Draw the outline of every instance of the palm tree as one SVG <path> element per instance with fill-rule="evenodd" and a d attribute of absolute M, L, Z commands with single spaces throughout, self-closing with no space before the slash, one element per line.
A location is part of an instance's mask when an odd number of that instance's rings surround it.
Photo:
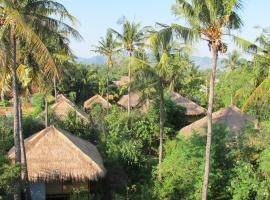
<path fill-rule="evenodd" d="M 210 166 L 210 162 L 212 135 L 212 117 L 214 93 L 215 80 L 218 55 L 220 53 L 225 53 L 227 50 L 227 45 L 223 41 L 223 36 L 231 36 L 235 39 L 239 38 L 230 34 L 231 30 L 239 29 L 243 24 L 238 12 L 242 7 L 242 0 L 222 0 L 218 1 L 214 0 L 177 0 L 175 5 L 173 7 L 173 12 L 177 15 L 184 17 L 188 25 L 189 26 L 184 26 L 176 24 L 172 24 L 171 28 L 177 32 L 180 36 L 186 40 L 202 39 L 208 42 L 209 49 L 212 53 L 212 69 L 211 73 L 207 115 L 208 119 L 207 138 L 205 160 L 205 169 L 202 194 L 202 200 L 207 200 Z"/>
<path fill-rule="evenodd" d="M 172 32 L 165 29 L 158 31 L 151 31 L 150 38 L 149 37 L 150 45 L 150 49 L 152 53 L 153 57 L 153 62 L 148 61 L 143 55 L 141 59 L 134 58 L 137 68 L 135 72 L 135 78 L 143 88 L 143 90 L 156 91 L 156 95 L 159 101 L 159 151 L 158 177 L 160 181 L 162 178 L 162 171 L 163 149 L 163 145 L 164 125 L 166 117 L 165 114 L 165 110 L 164 93 L 165 87 L 174 88 L 174 85 L 181 75 L 181 73 L 175 74 L 175 70 L 176 71 L 180 72 L 183 66 L 179 65 L 180 55 L 178 51 L 175 47 L 175 43 L 173 43 L 173 36 Z"/>
<path fill-rule="evenodd" d="M 119 48 L 119 43 L 114 39 L 113 34 L 111 30 L 108 30 L 105 38 L 101 38 L 101 39 L 98 46 L 93 46 L 96 48 L 93 51 L 105 56 L 106 56 L 107 73 L 106 84 L 107 90 L 106 88 L 107 98 L 107 103 L 109 106 L 109 72 L 111 67 L 112 69 L 113 65 L 113 55 L 119 51 L 118 46 Z M 110 107 L 108 106 L 107 106 L 108 108 Z"/>
<path fill-rule="evenodd" d="M 128 115 L 130 115 L 130 102 L 131 82 L 131 59 L 135 50 L 139 47 L 144 45 L 143 41 L 145 38 L 144 29 L 140 29 L 140 24 L 138 23 L 132 22 L 132 23 L 126 19 L 122 22 L 122 33 L 120 33 L 115 30 L 111 29 L 113 33 L 117 36 L 122 44 L 123 48 L 127 51 L 129 58 L 128 75 L 129 79 L 128 92 Z"/>
<path fill-rule="evenodd" d="M 49 51 L 37 33 L 36 28 L 43 26 L 47 28 L 53 28 L 60 27 L 65 30 L 70 30 L 74 35 L 77 34 L 73 29 L 62 21 L 64 19 L 74 21 L 74 19 L 62 5 L 54 1 L 45 1 L 47 0 L 39 1 L 36 0 L 32 1 L 28 1 L 24 0 L 18 1 L 1 0 L 0 3 L 1 7 L 0 11 L 1 19 L 1 40 L 7 39 L 4 37 L 9 35 L 10 51 L 12 55 L 11 71 L 12 73 L 12 88 L 14 100 L 14 134 L 15 156 L 15 163 L 21 163 L 20 140 L 20 122 L 18 90 L 18 83 L 16 71 L 18 66 L 17 50 L 21 47 L 19 41 L 24 43 L 31 47 L 31 54 L 36 63 L 47 73 L 50 72 L 57 73 L 57 68 Z M 20 199 L 20 185 L 17 183 L 14 199 Z M 52 18 L 52 11 L 57 16 L 59 16 L 61 20 L 59 20 Z"/>
<path fill-rule="evenodd" d="M 229 68 L 230 71 L 228 75 L 230 75 L 232 76 L 235 69 L 239 67 L 241 64 L 241 55 L 238 51 L 234 50 L 234 51 L 228 54 L 227 57 L 227 58 L 222 59 L 222 63 L 225 68 Z M 230 80 L 230 85 L 231 89 L 230 87 L 231 93 L 231 105 L 233 105 L 234 104 L 233 99 L 234 95 L 233 88 L 233 81 L 231 77 Z"/>

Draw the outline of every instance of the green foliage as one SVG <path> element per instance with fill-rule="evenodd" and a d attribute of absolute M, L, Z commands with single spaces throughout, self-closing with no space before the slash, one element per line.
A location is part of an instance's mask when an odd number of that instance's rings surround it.
<path fill-rule="evenodd" d="M 156 198 L 161 199 L 183 199 L 188 200 L 201 199 L 202 178 L 204 171 L 204 165 L 205 149 L 206 137 L 198 135 L 196 132 L 189 138 L 185 138 L 180 134 L 178 138 L 167 142 L 165 148 L 165 155 L 162 167 L 162 171 L 163 177 L 162 182 L 156 181 L 154 190 Z M 224 125 L 215 125 L 213 137 L 213 144 L 211 148 L 211 167 L 209 195 L 212 199 L 230 199 L 230 194 L 226 192 L 226 187 L 228 186 L 230 178 L 230 173 L 233 167 L 231 163 L 233 159 L 231 155 L 231 148 L 226 145 L 227 141 L 227 135 L 228 131 Z"/>
<path fill-rule="evenodd" d="M 44 104 L 45 100 L 44 99 L 44 95 L 41 93 L 35 93 L 37 94 L 33 94 L 32 99 L 32 103 L 35 108 L 35 110 L 33 114 L 33 116 L 36 116 L 41 113 L 44 109 Z"/>
<path fill-rule="evenodd" d="M 112 158 L 116 159 L 120 158 L 126 160 L 130 164 L 137 164 L 143 162 L 147 159 L 147 154 L 152 152 L 151 146 L 154 139 L 156 137 L 157 125 L 152 123 L 148 118 L 140 114 L 133 112 L 129 118 L 126 111 L 122 112 L 119 108 L 113 107 L 112 112 L 105 118 L 108 124 L 108 128 L 109 132 L 106 136 L 106 147 L 108 155 Z"/>
<path fill-rule="evenodd" d="M 20 168 L 18 165 L 12 164 L 4 158 L 2 157 L 0 157 L 0 199 L 1 197 L 1 193 L 8 194 L 12 194 L 13 191 L 14 193 L 14 186 L 18 179 L 20 172 Z"/>

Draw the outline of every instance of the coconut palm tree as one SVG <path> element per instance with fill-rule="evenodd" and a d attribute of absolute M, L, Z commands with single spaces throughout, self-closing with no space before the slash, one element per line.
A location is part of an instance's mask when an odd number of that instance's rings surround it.
<path fill-rule="evenodd" d="M 146 57 L 141 55 L 141 58 L 133 58 L 134 62 L 137 67 L 135 73 L 135 81 L 144 88 L 142 90 L 153 91 L 150 93 L 158 98 L 159 102 L 159 115 L 160 113 L 159 122 L 159 152 L 158 177 L 160 181 L 162 178 L 162 170 L 163 148 L 164 123 L 166 118 L 165 113 L 164 91 L 166 87 L 174 88 L 174 85 L 182 74 L 174 72 L 179 72 L 183 71 L 183 67 L 187 66 L 179 65 L 179 61 L 181 56 L 182 55 L 178 52 L 184 49 L 182 48 L 178 49 L 174 47 L 178 46 L 173 41 L 173 35 L 171 31 L 167 29 L 163 29 L 158 31 L 151 31 L 149 41 L 149 45 L 153 58 L 150 63 Z"/>
<path fill-rule="evenodd" d="M 145 33 L 145 28 L 141 29 L 140 30 L 140 25 L 139 23 L 131 22 L 126 19 L 124 19 L 124 21 L 122 23 L 122 33 L 120 33 L 115 30 L 111 29 L 114 34 L 116 34 L 116 35 L 120 41 L 123 47 L 123 49 L 127 51 L 129 58 L 128 75 L 129 79 L 128 92 L 128 116 L 130 113 L 130 102 L 131 82 L 131 59 L 135 50 L 139 47 L 144 45 L 144 44 L 143 40 L 146 38 Z"/>
<path fill-rule="evenodd" d="M 218 1 L 214 0 L 177 0 L 173 7 L 173 11 L 176 15 L 184 17 L 188 25 L 189 26 L 184 26 L 177 24 L 172 24 L 170 28 L 176 31 L 178 35 L 187 40 L 201 39 L 207 41 L 210 50 L 212 54 L 212 69 L 211 73 L 207 115 L 208 119 L 207 138 L 205 160 L 205 169 L 203 185 L 202 196 L 203 200 L 207 200 L 210 165 L 210 157 L 212 137 L 212 114 L 213 108 L 214 90 L 216 73 L 217 61 L 219 53 L 225 53 L 227 50 L 227 44 L 223 43 L 224 36 L 232 36 L 235 40 L 240 38 L 231 35 L 231 30 L 239 29 L 243 24 L 238 12 L 242 7 L 242 0 L 222 0 Z"/>
<path fill-rule="evenodd" d="M 107 90 L 106 88 L 107 98 L 107 102 L 108 106 L 107 106 L 109 109 L 109 72 L 111 67 L 112 69 L 113 65 L 113 56 L 121 49 L 117 48 L 119 47 L 119 44 L 113 36 L 113 34 L 111 30 L 108 30 L 105 38 L 101 38 L 101 39 L 98 46 L 94 46 L 95 48 L 93 51 L 105 56 L 106 56 L 107 73 L 106 84 Z"/>
<path fill-rule="evenodd" d="M 49 30 L 57 27 L 66 30 L 75 35 L 78 33 L 68 25 L 63 22 L 64 18 L 73 22 L 74 18 L 70 15 L 63 5 L 54 1 L 45 1 L 47 0 L 40 1 L 36 0 L 30 1 L 23 0 L 19 1 L 15 0 L 11 1 L 7 0 L 0 0 L 1 9 L 0 7 L 1 23 L 1 32 L 0 37 L 2 41 L 8 36 L 12 62 L 10 63 L 10 67 L 12 74 L 12 87 L 14 103 L 14 134 L 15 156 L 15 163 L 21 163 L 20 140 L 20 132 L 19 134 L 20 125 L 18 84 L 18 80 L 16 71 L 18 66 L 18 58 L 17 53 L 20 48 L 20 43 L 26 43 L 31 50 L 31 54 L 36 63 L 47 73 L 49 72 L 57 74 L 59 72 L 49 51 L 37 33 L 37 27 L 45 27 Z M 20 187 L 17 183 L 14 199 L 20 199 Z M 52 13 L 55 16 L 59 16 L 59 19 L 52 18 Z"/>
<path fill-rule="evenodd" d="M 230 75 L 232 76 L 235 69 L 239 67 L 241 64 L 241 55 L 238 51 L 234 50 L 233 52 L 229 53 L 228 52 L 227 58 L 222 59 L 222 61 L 221 62 L 224 67 L 229 69 L 230 70 L 228 75 Z M 229 78 L 230 83 L 231 97 L 231 105 L 235 104 L 234 103 L 233 100 L 234 95 L 233 88 L 233 82 L 232 78 Z"/>

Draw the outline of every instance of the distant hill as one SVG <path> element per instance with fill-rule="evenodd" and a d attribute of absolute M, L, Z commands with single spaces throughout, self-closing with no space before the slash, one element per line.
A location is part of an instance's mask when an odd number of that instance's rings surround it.
<path fill-rule="evenodd" d="M 208 57 L 192 56 L 191 59 L 195 64 L 199 66 L 199 67 L 204 69 L 211 68 L 212 59 L 209 57 Z M 219 67 L 221 64 L 220 59 L 217 64 Z"/>
<path fill-rule="evenodd" d="M 191 59 L 195 64 L 199 66 L 199 67 L 204 69 L 211 68 L 211 59 L 212 58 L 208 57 L 192 56 Z M 105 64 L 105 58 L 102 56 L 92 56 L 94 57 L 86 58 L 78 57 L 77 60 L 77 62 L 84 64 L 101 64 L 101 65 Z M 220 65 L 220 62 L 217 64 Z"/>
<path fill-rule="evenodd" d="M 102 56 L 92 56 L 94 57 L 86 58 L 79 57 L 75 60 L 78 62 L 84 64 L 98 64 L 102 65 L 105 64 L 105 58 Z"/>

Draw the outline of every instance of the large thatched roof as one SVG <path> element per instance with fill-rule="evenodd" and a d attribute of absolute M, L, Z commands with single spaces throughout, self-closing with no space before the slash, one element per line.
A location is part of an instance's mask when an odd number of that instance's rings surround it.
<path fill-rule="evenodd" d="M 253 119 L 249 116 L 241 112 L 241 110 L 234 106 L 230 106 L 232 107 L 229 107 L 213 113 L 212 118 L 213 116 L 213 123 L 223 123 L 229 127 L 231 133 L 236 133 L 238 132 L 248 124 L 252 123 Z M 200 134 L 205 135 L 206 133 L 207 121 L 207 117 L 205 117 L 185 127 L 180 130 L 180 133 L 186 136 L 190 136 L 191 135 L 193 131 L 198 131 Z"/>
<path fill-rule="evenodd" d="M 89 122 L 89 118 L 87 114 L 83 111 L 77 108 L 75 104 L 68 99 L 68 98 L 63 95 L 58 95 L 57 100 L 57 102 L 52 106 L 52 110 L 55 115 L 60 118 L 64 118 L 68 116 L 69 112 L 75 112 L 77 115 L 79 117 L 84 120 L 84 121 Z"/>
<path fill-rule="evenodd" d="M 26 139 L 25 142 L 27 162 L 28 168 L 29 180 L 33 182 L 40 181 L 69 180 L 80 181 L 95 180 L 105 175 L 105 170 L 102 159 L 96 147 L 92 144 L 56 127 L 51 126 Z M 11 160 L 15 159 L 14 146 L 9 152 L 8 156 Z"/>
<path fill-rule="evenodd" d="M 133 109 L 134 108 L 139 105 L 141 96 L 141 93 L 137 92 L 131 92 L 130 95 L 130 105 Z M 128 95 L 123 95 L 125 96 L 122 96 L 120 100 L 117 103 L 117 104 L 122 106 L 126 108 L 128 107 Z"/>
<path fill-rule="evenodd" d="M 182 96 L 178 93 L 174 92 L 170 92 L 170 95 L 173 101 L 177 104 L 185 108 L 186 108 L 186 115 L 191 116 L 200 115 L 204 115 L 206 112 L 204 108 L 198 105 L 194 102 Z"/>
<path fill-rule="evenodd" d="M 85 109 L 89 109 L 96 103 L 101 104 L 103 108 L 110 108 L 111 106 L 111 104 L 106 100 L 104 98 L 97 94 L 97 95 L 94 96 L 84 102 L 84 107 Z"/>
<path fill-rule="evenodd" d="M 121 80 L 113 81 L 113 83 L 117 86 L 124 86 L 128 84 L 129 82 L 129 77 L 127 76 L 123 76 L 119 79 Z"/>

